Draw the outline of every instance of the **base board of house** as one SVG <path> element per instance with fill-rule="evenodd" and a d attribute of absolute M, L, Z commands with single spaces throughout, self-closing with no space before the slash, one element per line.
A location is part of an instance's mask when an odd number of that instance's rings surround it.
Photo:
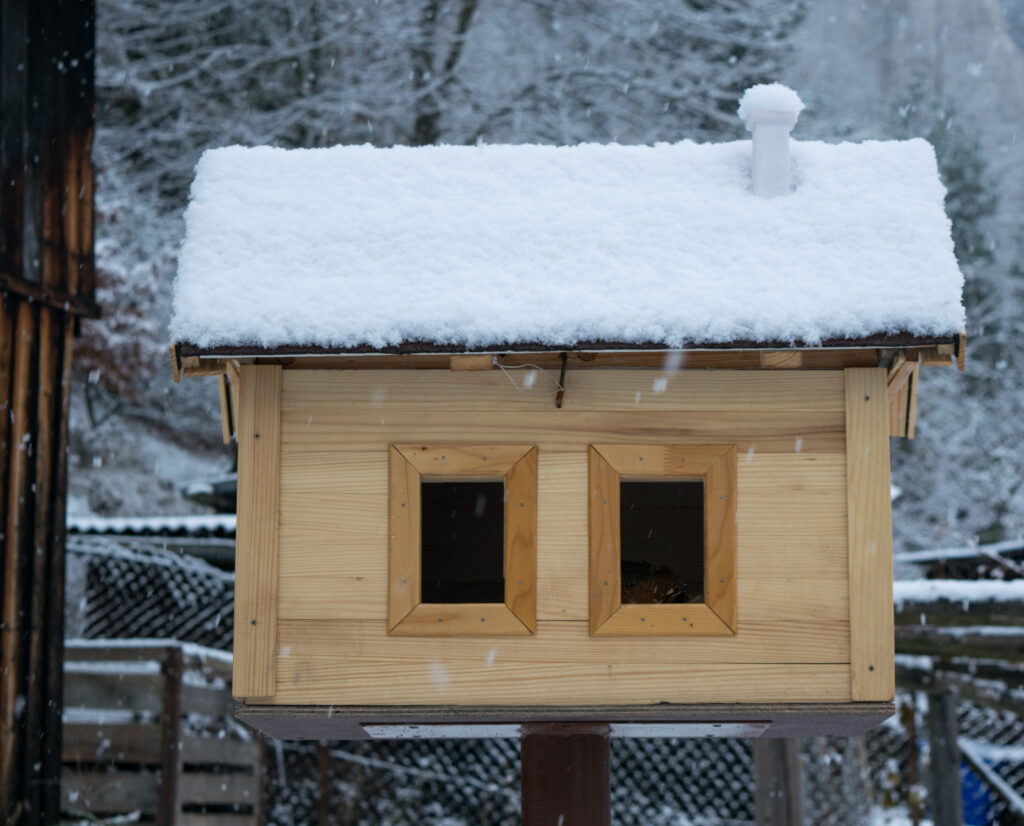
<path fill-rule="evenodd" d="M 312 740 L 338 740 L 518 737 L 520 726 L 531 722 L 610 724 L 612 736 L 635 737 L 759 737 L 860 736 L 896 713 L 893 702 L 859 702 L 855 703 L 746 704 L 546 707 L 530 706 L 506 707 L 484 706 L 468 707 L 434 706 L 369 707 L 333 706 L 275 706 L 239 704 L 235 716 L 242 722 L 267 735 L 281 739 Z"/>

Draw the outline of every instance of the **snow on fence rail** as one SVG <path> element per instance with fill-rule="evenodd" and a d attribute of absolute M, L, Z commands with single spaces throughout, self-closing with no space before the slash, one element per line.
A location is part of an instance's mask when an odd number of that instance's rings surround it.
<path fill-rule="evenodd" d="M 900 654 L 933 656 L 942 658 L 962 657 L 1016 661 L 1024 660 L 1024 637 L 1020 630 L 1024 623 L 1024 580 L 1003 581 L 991 580 L 917 580 L 894 582 L 896 649 Z"/>
<path fill-rule="evenodd" d="M 901 610 L 906 603 L 925 603 L 950 602 L 964 604 L 965 610 L 973 603 L 1004 602 L 1024 603 L 1024 580 L 1003 581 L 999 580 L 977 580 L 924 579 L 894 582 L 894 597 L 897 610 Z"/>
<path fill-rule="evenodd" d="M 894 553 L 894 562 L 898 564 L 908 564 L 927 569 L 931 577 L 955 577 L 968 580 L 994 575 L 1007 575 L 1012 578 L 1024 577 L 1024 539 L 1019 538 L 1003 542 L 954 548 L 934 549 Z"/>

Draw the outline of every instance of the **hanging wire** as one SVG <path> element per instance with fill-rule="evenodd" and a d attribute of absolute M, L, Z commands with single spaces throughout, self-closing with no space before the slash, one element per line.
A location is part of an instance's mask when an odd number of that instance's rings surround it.
<path fill-rule="evenodd" d="M 526 363 L 519 365 L 511 365 L 507 367 L 503 365 L 495 357 L 494 362 L 496 365 L 509 380 L 519 393 L 530 394 L 536 392 L 529 389 L 532 385 L 532 381 L 526 385 L 525 389 L 518 384 L 510 371 L 529 367 L 534 369 L 543 376 L 548 379 L 554 384 L 556 391 L 564 390 L 564 386 L 550 374 L 537 365 L 532 363 Z"/>

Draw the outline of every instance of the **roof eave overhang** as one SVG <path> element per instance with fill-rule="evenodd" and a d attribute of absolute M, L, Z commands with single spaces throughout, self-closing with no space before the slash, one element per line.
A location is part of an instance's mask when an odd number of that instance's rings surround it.
<path fill-rule="evenodd" d="M 962 333 L 923 335 L 890 333 L 856 338 L 834 338 L 815 343 L 742 340 L 718 343 L 695 342 L 679 348 L 663 342 L 631 342 L 596 340 L 559 344 L 520 342 L 476 346 L 428 341 L 409 341 L 386 347 L 332 347 L 296 344 L 273 346 L 234 344 L 203 347 L 185 341 L 171 346 L 172 369 L 175 382 L 184 376 L 210 376 L 236 372 L 243 363 L 274 363 L 293 368 L 375 369 L 380 368 L 483 370 L 494 366 L 532 364 L 556 367 L 569 356 L 577 367 L 659 367 L 676 360 L 661 354 L 683 353 L 687 368 L 748 369 L 752 368 L 821 369 L 842 369 L 848 367 L 885 366 L 912 361 L 927 365 L 948 365 L 953 362 L 963 371 L 965 364 L 966 336 Z"/>
<path fill-rule="evenodd" d="M 173 347 L 177 358 L 197 357 L 202 359 L 294 357 L 298 356 L 419 355 L 551 352 L 635 352 L 753 350 L 777 350 L 799 352 L 828 350 L 921 348 L 952 345 L 957 356 L 964 340 L 963 332 L 920 336 L 908 333 L 884 333 L 856 338 L 829 338 L 813 344 L 796 341 L 761 341 L 748 339 L 723 342 L 692 342 L 679 347 L 655 341 L 636 342 L 593 340 L 556 344 L 532 342 L 498 343 L 475 346 L 463 344 L 417 340 L 379 347 L 366 344 L 346 347 L 296 344 L 268 346 L 239 343 L 204 347 L 188 342 L 176 343 Z"/>

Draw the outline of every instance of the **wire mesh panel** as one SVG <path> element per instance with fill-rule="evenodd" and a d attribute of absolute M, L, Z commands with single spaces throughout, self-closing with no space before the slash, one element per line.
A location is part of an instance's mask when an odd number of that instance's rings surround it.
<path fill-rule="evenodd" d="M 196 643 L 224 650 L 231 650 L 233 634 L 233 575 L 198 559 L 173 552 L 159 541 L 139 539 L 113 539 L 103 536 L 70 536 L 67 541 L 69 573 L 69 609 L 79 636 L 87 638 L 163 638 Z"/>
<path fill-rule="evenodd" d="M 430 826 L 456 826 L 464 823 L 484 826 L 519 822 L 519 743 L 514 740 L 410 740 L 334 744 L 318 747 L 305 744 L 273 742 L 266 787 L 268 800 L 267 824 L 284 825 L 318 823 L 321 816 L 321 789 L 327 794 L 326 823 L 332 826 L 350 826 L 354 824 L 426 824 Z"/>
<path fill-rule="evenodd" d="M 877 790 L 874 786 L 878 767 L 871 765 L 865 738 L 820 737 L 804 740 L 802 750 L 804 813 L 806 823 L 821 826 L 850 826 L 867 823 L 877 799 Z"/>
<path fill-rule="evenodd" d="M 315 746 L 273 741 L 268 762 L 267 793 L 267 824 L 318 823 L 321 789 L 327 792 L 326 821 L 329 825 L 417 823 L 456 826 L 463 824 L 506 824 L 520 822 L 519 742 L 515 740 L 382 741 Z M 740 740 L 612 740 L 611 757 L 613 823 L 627 826 L 701 824 L 705 826 L 739 826 L 753 823 L 753 773 L 751 743 Z M 329 757 L 324 770 L 323 754 Z"/>
<path fill-rule="evenodd" d="M 1018 824 L 1024 821 L 1024 719 L 1010 711 L 982 707 L 962 702 L 958 706 L 961 750 L 965 758 L 961 771 L 964 785 L 965 823 L 1006 824 Z"/>
<path fill-rule="evenodd" d="M 613 822 L 625 826 L 642 826 L 646 824 L 744 824 L 753 822 L 754 799 L 753 756 L 750 740 L 716 739 L 612 739 L 611 759 Z"/>

